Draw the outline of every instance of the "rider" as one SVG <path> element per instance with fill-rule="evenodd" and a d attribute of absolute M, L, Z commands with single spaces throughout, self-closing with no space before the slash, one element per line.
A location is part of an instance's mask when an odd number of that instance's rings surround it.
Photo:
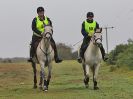
<path fill-rule="evenodd" d="M 52 22 L 51 21 L 48 17 L 44 15 L 44 8 L 43 7 L 39 7 L 38 6 L 37 11 L 38 16 L 33 19 L 32 23 L 32 27 L 33 33 L 31 45 L 30 52 L 30 59 L 27 60 L 30 62 L 32 62 L 32 59 L 35 54 L 35 50 L 34 46 L 37 41 L 41 38 L 42 38 L 41 35 L 42 32 L 43 34 L 44 30 L 44 25 L 51 25 L 52 27 Z M 55 62 L 58 63 L 63 62 L 61 61 L 63 60 L 58 57 L 56 45 L 54 40 L 52 36 L 51 41 L 51 45 L 54 50 L 54 54 L 55 52 L 54 56 Z"/>
<path fill-rule="evenodd" d="M 81 63 L 81 58 L 84 58 L 84 53 L 86 50 L 90 41 L 90 40 L 96 29 L 99 29 L 99 24 L 95 21 L 93 20 L 94 16 L 93 12 L 88 12 L 86 17 L 88 18 L 82 23 L 82 27 L 81 32 L 84 37 L 83 40 L 83 42 L 80 49 L 80 54 L 78 58 L 78 62 Z M 105 51 L 102 45 L 101 45 L 100 49 L 101 51 L 103 60 L 105 61 L 107 58 L 105 58 Z"/>

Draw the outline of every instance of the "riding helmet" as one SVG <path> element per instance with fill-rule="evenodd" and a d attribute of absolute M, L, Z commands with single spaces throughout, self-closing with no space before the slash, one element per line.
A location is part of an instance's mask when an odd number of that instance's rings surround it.
<path fill-rule="evenodd" d="M 40 12 L 44 11 L 44 8 L 42 7 L 38 7 L 37 9 L 37 13 Z"/>
<path fill-rule="evenodd" d="M 86 16 L 87 18 L 90 17 L 94 17 L 94 16 L 93 12 L 88 12 Z"/>

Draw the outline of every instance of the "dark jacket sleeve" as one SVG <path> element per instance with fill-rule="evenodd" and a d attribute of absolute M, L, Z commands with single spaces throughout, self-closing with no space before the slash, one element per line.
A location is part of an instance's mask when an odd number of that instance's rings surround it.
<path fill-rule="evenodd" d="M 49 24 L 50 25 L 52 26 L 52 20 L 51 22 L 50 18 L 48 18 Z"/>
<path fill-rule="evenodd" d="M 99 25 L 96 21 L 96 29 L 99 29 Z"/>
<path fill-rule="evenodd" d="M 87 31 L 86 33 L 84 26 L 85 28 L 85 22 L 82 23 L 81 32 L 84 37 L 87 37 L 88 36 Z"/>
<path fill-rule="evenodd" d="M 36 18 L 34 18 L 32 22 L 32 28 L 33 32 L 38 33 L 36 34 L 41 34 L 41 30 L 40 32 L 36 27 Z"/>
<path fill-rule="evenodd" d="M 51 22 L 50 18 L 48 18 L 49 24 L 51 27 L 52 25 L 52 20 Z M 53 30 L 52 31 L 53 33 Z"/>

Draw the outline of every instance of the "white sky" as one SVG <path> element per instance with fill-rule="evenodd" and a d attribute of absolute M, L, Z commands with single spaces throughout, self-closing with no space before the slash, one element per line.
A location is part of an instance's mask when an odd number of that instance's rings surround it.
<path fill-rule="evenodd" d="M 86 13 L 90 11 L 94 12 L 95 16 L 96 17 L 94 19 L 98 22 L 101 27 L 110 26 L 108 27 L 112 26 L 116 27 L 113 29 L 109 29 L 108 31 L 109 45 L 109 50 L 111 50 L 117 45 L 121 43 L 126 43 L 129 38 L 133 39 L 133 7 L 133 0 L 0 0 L 0 57 L 4 58 L 7 57 L 28 57 L 29 55 L 29 43 L 31 40 L 32 35 L 31 24 L 33 18 L 37 15 L 36 13 L 36 9 L 39 5 L 44 7 L 46 12 L 45 14 L 52 20 L 54 28 L 54 34 L 53 36 L 56 42 L 60 42 L 64 43 L 68 45 L 72 45 L 81 40 L 83 37 L 80 32 L 81 28 L 81 24 L 86 18 Z M 103 30 L 103 44 L 105 49 L 106 49 L 105 34 L 105 30 Z M 76 51 L 77 46 L 73 47 Z"/>

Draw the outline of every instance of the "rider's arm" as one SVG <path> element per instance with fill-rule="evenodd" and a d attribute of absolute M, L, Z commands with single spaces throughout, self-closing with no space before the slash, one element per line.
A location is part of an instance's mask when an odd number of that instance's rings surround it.
<path fill-rule="evenodd" d="M 38 33 L 36 34 L 41 34 L 41 30 L 40 32 L 36 27 L 36 18 L 34 18 L 32 22 L 32 28 L 33 32 Z"/>
<path fill-rule="evenodd" d="M 82 23 L 81 32 L 84 37 L 87 37 L 88 35 L 86 31 L 85 30 L 85 22 Z"/>
<path fill-rule="evenodd" d="M 96 26 L 95 31 L 96 33 L 96 29 L 99 29 L 99 25 L 96 21 Z"/>
<path fill-rule="evenodd" d="M 50 25 L 52 26 L 52 20 L 51 22 L 50 18 L 48 18 L 49 24 Z"/>
<path fill-rule="evenodd" d="M 51 22 L 50 18 L 48 18 L 49 24 L 51 27 L 52 25 L 52 20 Z M 52 31 L 53 33 L 53 30 Z"/>
<path fill-rule="evenodd" d="M 96 21 L 96 29 L 99 29 L 99 25 Z"/>

